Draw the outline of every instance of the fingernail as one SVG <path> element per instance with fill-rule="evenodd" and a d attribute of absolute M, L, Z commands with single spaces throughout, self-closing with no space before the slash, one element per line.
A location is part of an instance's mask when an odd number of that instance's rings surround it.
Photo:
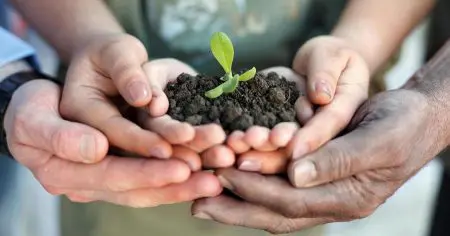
<path fill-rule="evenodd" d="M 83 135 L 81 138 L 80 149 L 81 155 L 84 160 L 86 163 L 90 163 L 95 160 L 96 148 L 95 138 L 91 135 Z"/>
<path fill-rule="evenodd" d="M 302 161 L 304 162 L 300 162 L 294 166 L 293 174 L 294 178 L 294 185 L 297 187 L 305 187 L 317 177 L 317 172 L 315 166 L 312 162 L 308 161 Z"/>
<path fill-rule="evenodd" d="M 197 213 L 192 216 L 199 219 L 209 220 L 212 220 L 212 217 L 205 213 L 201 212 Z"/>
<path fill-rule="evenodd" d="M 241 170 L 246 171 L 252 172 L 256 172 L 261 170 L 261 162 L 257 160 L 245 160 L 240 164 L 238 168 Z"/>
<path fill-rule="evenodd" d="M 150 151 L 150 155 L 153 157 L 165 159 L 169 158 L 169 157 L 163 148 L 159 147 L 153 147 Z"/>
<path fill-rule="evenodd" d="M 296 145 L 295 144 L 293 150 L 292 157 L 294 160 L 298 159 L 305 155 L 309 152 L 309 146 L 304 143 L 300 143 Z"/>
<path fill-rule="evenodd" d="M 235 189 L 234 188 L 231 184 L 227 179 L 220 175 L 218 176 L 217 177 L 222 186 L 227 189 L 231 190 Z"/>
<path fill-rule="evenodd" d="M 130 83 L 127 88 L 128 90 L 129 96 L 133 102 L 137 102 L 143 100 L 147 98 L 149 94 L 146 84 L 140 81 L 134 81 Z"/>
<path fill-rule="evenodd" d="M 330 99 L 332 98 L 331 89 L 329 85 L 329 84 L 324 81 L 319 81 L 315 83 L 315 89 L 314 89 L 316 93 L 320 94 L 324 94 L 326 96 Z"/>

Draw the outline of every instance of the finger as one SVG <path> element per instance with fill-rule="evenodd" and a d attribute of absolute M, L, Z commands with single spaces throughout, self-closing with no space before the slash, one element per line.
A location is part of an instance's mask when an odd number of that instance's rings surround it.
<path fill-rule="evenodd" d="M 87 88 L 81 89 L 75 88 L 67 88 L 68 94 L 63 99 L 60 105 L 60 111 L 66 118 L 80 122 L 96 128 L 105 134 L 111 144 L 124 150 L 148 157 L 149 156 L 161 158 L 167 158 L 171 156 L 172 152 L 171 145 L 156 134 L 143 129 L 136 124 L 122 117 L 118 109 L 111 104 L 106 98 L 98 94 L 98 91 Z M 73 91 L 83 91 L 77 95 L 73 94 Z M 73 102 L 75 98 L 77 102 Z"/>
<path fill-rule="evenodd" d="M 254 149 L 261 151 L 273 151 L 277 149 L 277 147 L 271 143 L 269 138 L 270 134 L 270 129 L 263 127 L 257 126 L 253 126 L 248 129 L 245 133 L 244 140 L 246 144 L 250 146 Z"/>
<path fill-rule="evenodd" d="M 194 139 L 186 144 L 187 147 L 199 153 L 205 151 L 205 150 L 214 146 L 217 145 L 224 143 L 226 136 L 225 132 L 222 128 L 222 127 L 216 124 L 209 124 L 207 125 L 203 125 L 194 127 L 195 129 L 195 135 Z"/>
<path fill-rule="evenodd" d="M 173 152 L 172 157 L 183 161 L 190 167 L 191 171 L 199 171 L 201 168 L 201 164 L 202 166 L 200 155 L 192 150 L 182 146 L 173 146 Z"/>
<path fill-rule="evenodd" d="M 163 91 L 168 82 L 174 81 L 180 74 L 185 73 L 189 74 L 194 75 L 196 74 L 195 70 L 189 66 L 177 60 L 173 59 L 157 59 L 145 64 L 143 68 L 148 79 L 149 83 L 152 93 L 152 99 L 149 105 L 149 114 L 153 116 L 162 116 L 167 112 L 169 105 L 168 99 L 166 95 Z"/>
<path fill-rule="evenodd" d="M 316 104 L 323 105 L 330 103 L 334 97 L 338 81 L 350 60 L 350 52 L 339 47 L 338 49 L 325 47 L 314 50 L 307 57 L 305 56 L 304 62 L 306 67 L 307 83 L 307 89 L 308 95 L 312 102 Z"/>
<path fill-rule="evenodd" d="M 290 218 L 325 217 L 329 217 L 344 218 L 352 216 L 358 211 L 362 204 L 369 204 L 365 201 L 372 201 L 377 197 L 368 196 L 364 193 L 356 190 L 351 187 L 362 188 L 359 183 L 352 183 L 353 180 L 349 179 L 331 184 L 318 186 L 313 188 L 295 189 L 286 181 L 280 177 L 270 176 L 264 176 L 260 174 L 240 171 L 231 168 L 219 170 L 217 175 L 223 187 L 228 189 L 244 200 L 253 204 L 262 206 Z M 371 189 L 381 190 L 380 186 L 370 186 Z M 364 194 L 363 198 L 360 194 Z"/>
<path fill-rule="evenodd" d="M 105 136 L 98 131 L 85 125 L 63 120 L 59 116 L 51 114 L 51 111 L 44 114 L 38 113 L 26 118 L 28 122 L 21 122 L 23 126 L 23 130 L 26 134 L 19 130 L 21 127 L 12 127 L 16 132 L 15 134 L 7 132 L 7 135 L 15 136 L 15 139 L 28 146 L 38 148 L 60 157 L 64 159 L 76 162 L 89 163 L 94 163 L 102 160 L 106 154 L 108 147 L 108 142 Z M 16 116 L 16 119 L 22 119 Z"/>
<path fill-rule="evenodd" d="M 190 201 L 200 198 L 217 196 L 221 191 L 222 189 L 217 179 L 213 174 L 204 172 L 194 173 L 185 183 L 175 184 L 160 188 L 146 189 L 141 189 L 124 192 L 116 193 L 96 191 L 85 191 L 78 194 L 81 195 L 85 198 L 110 202 L 115 204 L 139 208 L 148 207 L 154 207 L 159 205 L 176 203 Z"/>
<path fill-rule="evenodd" d="M 4 126 L 6 136 L 10 149 L 18 150 L 17 145 L 21 145 L 45 151 L 51 154 L 57 155 L 64 159 L 76 162 L 91 163 L 97 162 L 105 157 L 108 147 L 108 143 L 106 137 L 100 132 L 92 128 L 85 125 L 67 121 L 62 119 L 58 113 L 58 107 L 60 96 L 60 89 L 53 83 L 46 81 L 35 81 L 32 83 L 22 86 L 11 100 L 5 115 Z M 32 156 L 24 154 L 24 158 L 32 158 Z"/>
<path fill-rule="evenodd" d="M 256 151 L 253 150 L 240 155 L 237 161 L 238 168 L 243 171 L 257 172 L 264 174 L 273 174 L 286 173 L 287 166 L 289 162 L 289 157 L 284 150 L 279 150 L 270 152 L 266 152 Z"/>
<path fill-rule="evenodd" d="M 232 166 L 235 162 L 235 155 L 232 150 L 231 150 L 226 146 L 222 145 L 218 145 L 208 149 L 203 153 L 201 154 L 202 162 L 203 166 L 207 168 L 224 168 Z"/>
<path fill-rule="evenodd" d="M 270 138 L 269 136 L 270 143 L 271 143 L 278 148 L 287 146 L 289 142 L 292 138 L 299 127 L 297 123 L 293 122 L 286 122 L 278 124 L 270 131 Z"/>
<path fill-rule="evenodd" d="M 357 129 L 346 135 L 331 141 L 321 148 L 303 158 L 295 160 L 289 168 L 289 176 L 292 183 L 297 187 L 311 187 L 352 176 L 357 173 L 373 169 L 383 168 L 392 163 L 386 161 L 386 158 L 378 158 L 375 154 L 377 150 L 381 150 L 386 147 L 385 142 L 375 142 L 372 140 L 383 140 L 384 138 L 379 135 L 380 133 L 372 127 L 366 127 Z"/>
<path fill-rule="evenodd" d="M 143 114 L 145 117 L 141 123 L 143 124 L 144 128 L 157 133 L 160 135 L 170 143 L 173 144 L 184 144 L 188 142 L 194 140 L 196 131 L 193 126 L 186 122 L 182 122 L 172 119 L 170 116 L 166 115 L 160 117 L 152 118 L 147 115 Z"/>
<path fill-rule="evenodd" d="M 137 39 L 131 36 L 124 37 L 121 37 L 109 43 L 108 45 L 101 49 L 99 54 L 95 61 L 100 71 L 104 73 L 110 78 L 111 78 L 120 93 L 130 105 L 138 107 L 144 106 L 150 102 L 152 96 L 148 80 L 142 66 L 148 59 L 147 51 L 142 43 Z"/>
<path fill-rule="evenodd" d="M 94 164 L 81 164 L 71 162 L 57 158 L 53 158 L 43 165 L 38 168 L 34 173 L 39 181 L 44 185 L 58 188 L 91 190 L 106 191 L 125 191 L 140 188 L 153 188 L 162 187 L 171 184 L 185 182 L 189 177 L 191 172 L 188 166 L 183 162 L 176 160 L 143 159 L 108 156 L 101 162 Z"/>
<path fill-rule="evenodd" d="M 245 134 L 243 131 L 237 130 L 238 131 L 233 131 L 229 136 L 228 134 L 227 142 L 227 146 L 233 150 L 236 154 L 240 154 L 246 152 L 251 148 L 244 140 Z"/>
<path fill-rule="evenodd" d="M 246 227 L 264 230 L 274 234 L 278 234 L 289 233 L 309 228 L 318 225 L 327 223 L 332 221 L 331 219 L 323 218 L 288 219 L 278 214 L 263 207 L 246 202 L 237 200 L 223 195 L 217 197 L 202 199 L 195 201 L 191 210 L 194 217 L 207 220 L 212 220 L 229 225 L 241 226 Z"/>
<path fill-rule="evenodd" d="M 308 153 L 318 149 L 320 147 L 325 143 L 333 138 L 343 130 L 347 126 L 356 110 L 366 98 L 364 94 L 360 91 L 339 91 L 332 103 L 321 108 L 308 123 L 300 129 L 294 136 L 288 148 L 292 151 L 292 155 L 294 159 L 300 158 Z"/>
<path fill-rule="evenodd" d="M 314 115 L 314 111 L 313 106 L 310 102 L 306 96 L 300 96 L 297 100 L 294 105 L 295 106 L 295 110 L 297 114 L 297 118 L 301 125 L 303 125 L 307 123 Z"/>

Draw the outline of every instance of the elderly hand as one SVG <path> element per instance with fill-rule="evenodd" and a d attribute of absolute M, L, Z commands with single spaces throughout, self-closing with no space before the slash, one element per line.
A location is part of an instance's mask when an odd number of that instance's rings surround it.
<path fill-rule="evenodd" d="M 237 225 L 266 230 L 275 233 L 287 233 L 330 222 L 354 220 L 368 216 L 404 183 L 437 154 L 448 145 L 448 131 L 445 111 L 437 106 L 432 96 L 427 96 L 415 90 L 398 90 L 380 94 L 366 102 L 356 113 L 348 134 L 330 141 L 321 148 L 314 152 L 294 161 L 289 168 L 289 174 L 298 189 L 294 187 L 284 178 L 240 171 L 233 169 L 220 170 L 217 174 L 223 186 L 239 196 L 240 200 L 225 195 L 199 200 L 193 205 L 192 212 L 196 217 L 214 220 L 228 224 Z"/>

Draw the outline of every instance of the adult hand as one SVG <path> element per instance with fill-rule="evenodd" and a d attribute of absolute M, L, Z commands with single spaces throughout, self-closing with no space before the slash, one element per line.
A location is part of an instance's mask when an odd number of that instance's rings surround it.
<path fill-rule="evenodd" d="M 144 109 L 153 117 L 164 115 L 168 107 L 168 102 L 161 85 L 181 73 L 195 73 L 190 67 L 176 60 L 158 60 L 147 63 L 147 55 L 146 50 L 140 41 L 131 36 L 124 35 L 116 36 L 103 36 L 88 44 L 72 60 L 68 71 L 60 108 L 61 115 L 65 118 L 89 125 L 104 133 L 111 145 L 139 156 L 166 158 L 170 157 L 173 152 L 171 145 L 185 143 L 191 141 L 195 138 L 195 129 L 185 123 L 180 123 L 166 117 L 155 120 L 152 127 L 158 127 L 156 130 L 159 134 L 143 129 L 136 124 L 123 117 L 119 108 L 123 97 L 129 105 Z"/>
<path fill-rule="evenodd" d="M 255 173 L 243 172 L 233 169 L 222 170 L 217 173 L 222 185 L 241 197 L 243 201 L 222 195 L 218 197 L 200 200 L 193 205 L 193 214 L 200 218 L 213 219 L 223 223 L 267 230 L 274 233 L 283 233 L 297 231 L 320 224 L 338 221 L 348 221 L 365 217 L 369 215 L 404 183 L 437 154 L 448 145 L 447 112 L 437 107 L 431 96 L 427 97 L 418 91 L 410 90 L 398 90 L 380 94 L 366 102 L 357 112 L 351 126 L 351 132 L 329 142 L 321 148 L 301 159 L 295 160 L 289 171 L 291 179 L 297 188 L 291 186 L 287 180 L 273 176 L 265 176 Z"/>
<path fill-rule="evenodd" d="M 19 88 L 14 94 L 6 112 L 4 124 L 9 148 L 16 160 L 31 170 L 34 175 L 47 191 L 55 195 L 66 194 L 72 201 L 85 202 L 100 200 L 118 204 L 136 207 L 146 207 L 177 202 L 189 201 L 197 198 L 217 195 L 221 190 L 218 180 L 210 173 L 198 173 L 192 174 L 189 166 L 185 163 L 193 160 L 199 162 L 199 156 L 194 152 L 182 147 L 174 147 L 173 155 L 182 159 L 161 160 L 150 158 L 142 159 L 105 156 L 108 149 L 108 143 L 106 137 L 97 130 L 85 125 L 64 120 L 59 115 L 58 108 L 60 97 L 60 88 L 51 82 L 43 80 L 36 80 L 27 83 Z"/>

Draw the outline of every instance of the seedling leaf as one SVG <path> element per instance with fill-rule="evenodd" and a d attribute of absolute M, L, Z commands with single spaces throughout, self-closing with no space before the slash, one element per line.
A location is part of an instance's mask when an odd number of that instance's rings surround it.
<path fill-rule="evenodd" d="M 254 66 L 253 68 L 247 71 L 241 75 L 239 77 L 239 81 L 247 81 L 255 77 L 256 73 L 256 69 Z"/>
<path fill-rule="evenodd" d="M 232 42 L 226 34 L 222 32 L 217 32 L 212 35 L 210 45 L 212 53 L 216 59 L 222 67 L 227 74 L 231 74 L 231 70 L 234 56 L 234 50 Z"/>
<path fill-rule="evenodd" d="M 215 88 L 210 90 L 205 93 L 205 96 L 211 99 L 217 98 L 218 97 L 223 94 L 223 84 L 220 85 Z"/>
<path fill-rule="evenodd" d="M 223 92 L 226 93 L 230 93 L 235 92 L 233 91 L 237 88 L 239 81 L 239 77 L 240 76 L 236 75 L 235 76 L 228 80 L 222 84 L 223 86 Z"/>

